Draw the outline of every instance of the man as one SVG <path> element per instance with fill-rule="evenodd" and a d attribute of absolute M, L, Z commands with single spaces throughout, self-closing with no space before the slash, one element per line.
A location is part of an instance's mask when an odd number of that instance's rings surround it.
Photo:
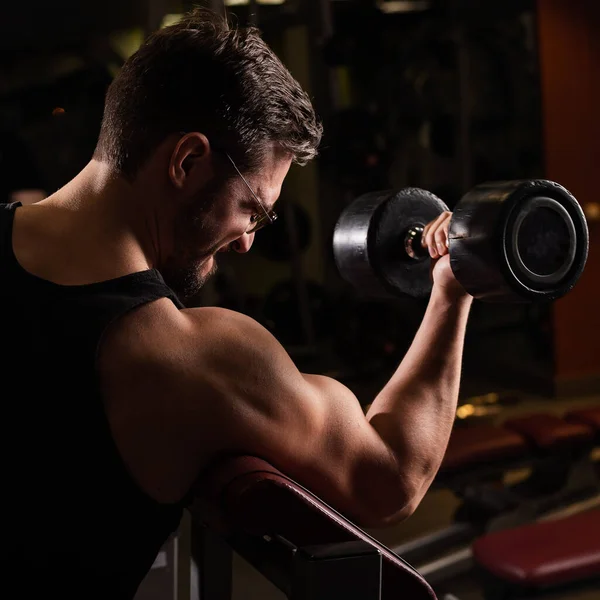
<path fill-rule="evenodd" d="M 156 32 L 125 65 L 109 89 L 98 147 L 92 160 L 73 180 L 43 201 L 31 206 L 8 205 L 0 214 L 4 381 L 16 391 L 4 397 L 3 509 L 3 585 L 17 581 L 31 597 L 56 591 L 64 598 L 131 598 L 164 540 L 177 526 L 189 491 L 203 469 L 222 456 L 241 453 L 261 456 L 363 525 L 386 525 L 410 515 L 425 493 L 442 460 L 455 413 L 463 340 L 470 300 L 451 274 L 446 249 L 448 213 L 427 226 L 425 241 L 435 262 L 431 300 L 414 343 L 394 376 L 374 400 L 366 418 L 351 391 L 329 377 L 300 374 L 280 344 L 262 326 L 246 316 L 218 308 L 185 309 L 178 298 L 193 293 L 214 271 L 219 251 L 248 252 L 258 229 L 276 219 L 273 208 L 292 160 L 302 164 L 314 156 L 322 134 L 307 96 L 254 30 L 231 30 L 220 18 L 198 10 L 178 24 Z"/>

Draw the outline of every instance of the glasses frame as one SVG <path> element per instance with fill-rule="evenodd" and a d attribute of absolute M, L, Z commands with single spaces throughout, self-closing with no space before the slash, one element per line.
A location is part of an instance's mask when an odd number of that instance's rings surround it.
<path fill-rule="evenodd" d="M 268 211 L 262 202 L 247 181 L 231 157 L 227 152 L 223 152 L 228 159 L 237 173 L 244 183 L 261 209 L 263 214 L 258 214 L 252 215 L 250 225 L 246 232 L 247 233 L 254 233 L 267 225 L 274 223 L 278 217 L 274 210 Z"/>

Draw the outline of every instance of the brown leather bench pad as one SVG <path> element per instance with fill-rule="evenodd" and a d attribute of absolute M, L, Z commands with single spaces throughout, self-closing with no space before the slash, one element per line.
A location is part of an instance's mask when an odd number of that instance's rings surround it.
<path fill-rule="evenodd" d="M 512 458 L 524 454 L 527 450 L 527 445 L 523 437 L 517 433 L 503 428 L 485 424 L 480 425 L 455 427 L 452 432 L 446 453 L 441 466 L 441 471 L 451 471 L 497 460 Z"/>
<path fill-rule="evenodd" d="M 245 456 L 226 460 L 210 470 L 198 483 L 202 492 L 202 512 L 207 515 L 208 522 L 226 535 L 228 531 L 260 536 L 281 536 L 299 547 L 359 540 L 367 542 L 378 549 L 383 556 L 382 600 L 436 600 L 436 595 L 430 586 L 416 571 L 387 548 L 378 542 L 307 490 L 259 458 Z"/>
<path fill-rule="evenodd" d="M 517 528 L 491 533 L 476 540 L 473 545 L 473 555 L 476 563 L 500 579 L 528 587 L 538 588 L 568 583 L 582 580 L 600 575 L 600 509 L 582 513 L 558 520 L 531 524 Z"/>
<path fill-rule="evenodd" d="M 580 423 L 570 423 L 557 416 L 549 414 L 534 414 L 507 420 L 504 424 L 506 428 L 520 434 L 539 449 L 548 450 L 577 446 L 590 441 L 593 436 L 592 430 L 587 426 Z"/>

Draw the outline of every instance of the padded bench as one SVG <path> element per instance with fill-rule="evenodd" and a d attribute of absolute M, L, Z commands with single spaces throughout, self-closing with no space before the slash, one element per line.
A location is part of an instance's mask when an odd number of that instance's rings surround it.
<path fill-rule="evenodd" d="M 354 576 L 361 583 L 360 570 L 362 562 L 343 561 L 338 560 L 370 552 L 381 557 L 381 576 L 377 584 L 381 586 L 381 600 L 437 600 L 434 591 L 415 569 L 317 497 L 269 464 L 258 458 L 245 456 L 225 460 L 206 472 L 198 483 L 198 499 L 192 512 L 196 521 L 215 532 L 289 597 L 313 599 L 314 594 L 299 593 L 298 586 L 319 580 L 319 598 L 333 598 Z M 309 554 L 315 564 L 322 557 L 330 558 L 330 575 L 320 566 L 307 573 L 304 565 L 300 583 L 298 579 L 298 558 Z M 200 572 L 200 581 L 211 574 Z M 215 600 L 209 593 L 202 600 Z M 373 597 L 361 593 L 360 598 Z M 333 591 L 326 586 L 334 586 Z M 350 554 L 344 555 L 347 548 Z"/>
<path fill-rule="evenodd" d="M 586 424 L 574 422 L 569 422 L 562 418 L 551 414 L 540 413 L 512 419 L 506 420 L 503 426 L 523 436 L 527 442 L 537 450 L 548 451 L 563 451 L 567 449 L 578 449 L 590 443 L 594 434 L 593 430 Z"/>
<path fill-rule="evenodd" d="M 434 481 L 434 487 L 451 490 L 460 500 L 450 525 L 406 542 L 394 549 L 410 562 L 423 568 L 430 582 L 445 575 L 446 567 L 440 567 L 439 572 L 430 570 L 427 562 L 440 553 L 470 542 L 486 532 L 513 527 L 530 522 L 542 515 L 597 493 L 600 481 L 590 457 L 594 432 L 590 426 L 584 423 L 567 421 L 557 416 L 544 414 L 532 414 L 509 419 L 502 425 L 480 424 L 459 424 L 453 429 L 441 467 Z M 509 484 L 504 477 L 510 470 L 528 468 L 527 476 Z M 457 565 L 461 559 L 457 551 L 456 557 Z"/>
<path fill-rule="evenodd" d="M 540 454 L 562 452 L 568 449 L 580 450 L 588 446 L 596 433 L 600 433 L 600 407 L 578 411 L 573 411 L 563 418 L 545 413 L 532 414 L 507 420 L 503 425 L 478 424 L 473 426 L 458 426 L 453 429 L 438 476 L 443 479 L 465 472 L 470 473 L 480 467 L 492 468 L 497 465 L 502 466 L 505 462 L 525 458 L 533 453 Z"/>
<path fill-rule="evenodd" d="M 498 462 L 524 456 L 528 449 L 527 443 L 521 435 L 503 428 L 487 424 L 482 425 L 457 427 L 453 429 L 440 471 L 443 475 L 476 467 L 483 464 L 488 465 Z"/>
<path fill-rule="evenodd" d="M 508 599 L 516 596 L 600 578 L 600 510 L 593 510 L 557 520 L 540 522 L 488 534 L 476 540 L 472 545 L 473 557 L 478 568 L 490 576 L 488 597 Z"/>

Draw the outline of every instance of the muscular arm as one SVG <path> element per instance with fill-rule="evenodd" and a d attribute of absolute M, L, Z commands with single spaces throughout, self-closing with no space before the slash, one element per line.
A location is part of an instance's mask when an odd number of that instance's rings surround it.
<path fill-rule="evenodd" d="M 407 466 L 405 477 L 409 485 L 411 501 L 405 512 L 412 512 L 422 499 L 438 470 L 446 450 L 449 437 L 455 417 L 460 384 L 464 336 L 472 298 L 466 295 L 452 301 L 434 289 L 428 307 L 421 325 L 409 350 L 393 376 L 376 398 L 365 415 L 371 425 Z"/>
<path fill-rule="evenodd" d="M 182 496 L 200 471 L 221 455 L 252 454 L 263 458 L 363 526 L 381 526 L 409 515 L 428 487 L 443 455 L 455 410 L 463 332 L 468 308 L 446 304 L 434 294 L 416 339 L 395 376 L 375 400 L 366 418 L 356 397 L 341 383 L 323 376 L 301 374 L 278 341 L 258 323 L 241 314 L 213 307 L 176 312 L 166 301 L 140 311 L 108 336 L 101 354 L 100 369 L 105 388 L 106 408 L 117 446 L 137 481 L 158 500 L 170 501 Z"/>
<path fill-rule="evenodd" d="M 301 374 L 279 342 L 265 329 L 253 320 L 239 314 L 217 309 L 203 310 L 190 313 L 191 323 L 212 340 L 210 351 L 198 358 L 203 371 L 213 373 L 206 389 L 202 374 L 188 389 L 204 388 L 203 398 L 212 396 L 211 389 L 218 389 L 218 408 L 213 417 L 226 443 L 223 452 L 252 454 L 263 458 L 308 488 L 340 511 L 364 524 L 376 524 L 380 515 L 388 513 L 391 507 L 404 506 L 408 501 L 402 479 L 403 471 L 390 449 L 365 418 L 360 404 L 351 391 L 337 381 L 324 376 Z M 195 396 L 189 400 L 203 412 L 207 406 Z M 386 495 L 377 492 L 386 488 Z"/>
<path fill-rule="evenodd" d="M 414 510 L 427 490 L 443 458 L 454 419 L 459 389 L 463 342 L 471 298 L 466 296 L 451 301 L 445 293 L 434 292 L 420 328 L 407 354 L 394 375 L 374 401 L 366 417 L 353 394 L 338 382 L 328 378 L 300 374 L 280 344 L 259 325 L 243 316 L 229 313 L 225 317 L 230 334 L 221 339 L 222 346 L 214 372 L 246 374 L 247 379 L 227 375 L 228 395 L 238 405 L 247 407 L 251 416 L 237 421 L 235 436 L 242 448 L 265 458 L 332 504 L 364 523 L 369 520 L 380 525 L 400 519 Z M 249 364 L 254 367 L 253 376 L 249 370 Z M 239 354 L 230 351 L 237 346 Z"/>
<path fill-rule="evenodd" d="M 391 450 L 366 420 L 357 398 L 339 382 L 326 377 L 301 374 L 278 341 L 258 323 L 241 314 L 215 307 L 178 311 L 165 299 L 134 312 L 108 333 L 102 347 L 98 365 L 109 423 L 120 454 L 138 484 L 159 502 L 178 501 L 192 485 L 201 471 L 221 456 L 249 453 L 263 458 L 317 494 L 333 506 L 364 525 L 379 523 L 379 516 L 409 502 L 402 482 L 403 472 Z M 386 488 L 385 496 L 377 492 Z"/>

